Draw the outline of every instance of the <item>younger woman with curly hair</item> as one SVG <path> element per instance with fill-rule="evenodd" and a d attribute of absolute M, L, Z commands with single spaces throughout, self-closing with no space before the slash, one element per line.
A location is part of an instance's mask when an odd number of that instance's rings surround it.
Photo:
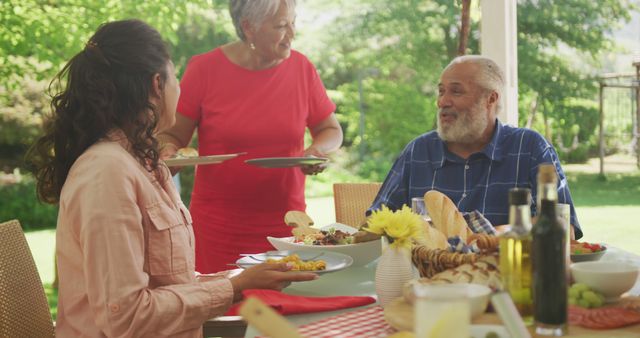
<path fill-rule="evenodd" d="M 58 92 L 52 99 L 53 114 L 46 125 L 45 134 L 28 153 L 28 160 L 37 179 L 38 196 L 44 201 L 59 204 L 56 251 L 59 275 L 59 301 L 56 333 L 58 337 L 201 337 L 203 322 L 226 311 L 233 301 L 241 298 L 241 291 L 248 288 L 280 289 L 290 282 L 315 279 L 317 275 L 310 273 L 291 273 L 287 264 L 262 264 L 248 269 L 233 277 L 227 272 L 209 276 L 197 275 L 194 270 L 194 240 L 191 217 L 173 185 L 168 168 L 159 160 L 156 134 L 174 125 L 179 88 L 167 48 L 156 30 L 141 21 L 127 20 L 103 24 L 80 52 L 74 56 L 57 76 Z"/>

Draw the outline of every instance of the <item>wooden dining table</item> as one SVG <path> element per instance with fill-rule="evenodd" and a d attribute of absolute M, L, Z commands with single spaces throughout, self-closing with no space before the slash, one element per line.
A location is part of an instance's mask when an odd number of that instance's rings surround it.
<path fill-rule="evenodd" d="M 323 274 L 320 278 L 314 281 L 294 283 L 282 291 L 288 294 L 307 296 L 369 296 L 376 297 L 374 281 L 376 263 L 375 261 L 363 267 L 352 267 L 336 272 Z M 632 326 L 611 330 L 592 330 L 576 326 L 570 326 L 568 337 L 640 337 L 640 323 Z M 361 307 L 333 311 L 293 315 L 289 315 L 285 318 L 294 325 L 299 327 L 320 321 L 324 319 L 338 315 L 344 316 L 351 312 L 360 310 L 366 307 Z M 640 267 L 640 256 L 614 247 L 610 247 L 600 260 L 624 261 Z M 493 312 L 487 312 L 473 319 L 472 324 L 502 324 L 500 318 Z M 260 336 L 256 329 L 249 325 L 243 337 L 250 338 Z M 640 297 L 640 276 L 634 286 L 627 294 Z M 237 317 L 225 318 L 225 316 L 210 320 L 218 325 L 226 320 L 230 323 L 240 319 Z M 380 305 L 376 303 L 366 306 L 369 307 L 376 307 Z M 205 337 L 207 325 L 205 323 Z"/>

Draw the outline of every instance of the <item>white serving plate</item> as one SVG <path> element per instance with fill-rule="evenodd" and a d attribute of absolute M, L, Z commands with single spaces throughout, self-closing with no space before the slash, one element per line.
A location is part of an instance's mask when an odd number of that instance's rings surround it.
<path fill-rule="evenodd" d="M 257 158 L 253 159 L 245 160 L 245 163 L 265 168 L 283 168 L 299 166 L 312 165 L 320 164 L 328 161 L 328 158 L 314 157 L 272 157 L 270 158 Z"/>
<path fill-rule="evenodd" d="M 236 157 L 245 153 L 236 153 L 234 154 L 228 154 L 214 155 L 191 157 L 182 157 L 165 159 L 164 161 L 166 165 L 170 167 L 181 166 L 204 165 L 221 163 L 225 161 Z"/>
<path fill-rule="evenodd" d="M 310 271 L 319 274 L 332 272 L 341 270 L 351 266 L 353 260 L 350 256 L 334 252 L 326 252 L 318 253 L 306 251 L 292 251 L 286 250 L 284 251 L 270 251 L 263 253 L 249 255 L 242 257 L 236 261 L 236 265 L 242 268 L 247 268 L 264 262 L 269 258 L 278 260 L 290 255 L 297 254 L 302 261 L 313 260 L 322 260 L 326 262 L 326 269 L 322 270 L 318 270 Z"/>
<path fill-rule="evenodd" d="M 379 240 L 361 243 L 341 245 L 307 245 L 300 243 L 295 243 L 295 239 L 292 235 L 291 237 L 267 237 L 267 240 L 278 250 L 291 250 L 298 251 L 321 252 L 321 251 L 342 253 L 353 257 L 353 266 L 363 266 L 373 261 L 381 255 L 381 241 Z M 332 227 L 350 234 L 357 232 L 357 229 L 340 223 L 335 223 L 322 227 L 321 230 L 327 230 Z"/>

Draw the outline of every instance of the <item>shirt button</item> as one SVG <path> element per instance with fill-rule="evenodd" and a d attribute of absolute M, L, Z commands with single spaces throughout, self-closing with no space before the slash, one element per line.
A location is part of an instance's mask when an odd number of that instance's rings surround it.
<path fill-rule="evenodd" d="M 114 313 L 119 311 L 120 310 L 120 306 L 117 304 L 111 304 L 110 307 L 111 312 L 113 312 Z"/>
<path fill-rule="evenodd" d="M 465 170 L 467 170 L 471 167 L 468 165 L 469 164 L 465 165 Z"/>

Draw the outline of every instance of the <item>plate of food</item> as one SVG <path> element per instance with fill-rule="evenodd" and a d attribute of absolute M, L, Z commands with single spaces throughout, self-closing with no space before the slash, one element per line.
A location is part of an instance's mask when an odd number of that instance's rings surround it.
<path fill-rule="evenodd" d="M 245 163 L 256 166 L 266 168 L 284 168 L 300 166 L 313 165 L 321 164 L 326 162 L 330 159 L 319 157 L 271 157 L 269 158 L 257 158 L 246 160 Z"/>
<path fill-rule="evenodd" d="M 295 251 L 285 250 L 283 251 L 269 251 L 264 253 L 252 254 L 244 254 L 241 258 L 236 261 L 236 265 L 242 268 L 246 268 L 263 263 L 274 263 L 289 262 L 293 264 L 292 271 L 308 271 L 316 273 L 325 273 L 338 271 L 347 268 L 353 263 L 353 259 L 349 256 L 344 254 L 333 252 L 323 252 Z"/>
<path fill-rule="evenodd" d="M 606 246 L 602 244 L 584 242 L 572 241 L 570 250 L 571 254 L 571 262 L 595 261 L 600 259 L 606 252 Z"/>
<path fill-rule="evenodd" d="M 219 155 L 213 155 L 199 156 L 198 151 L 192 148 L 188 147 L 179 149 L 174 156 L 174 157 L 164 160 L 165 164 L 170 167 L 181 166 L 202 165 L 211 164 L 215 164 L 220 163 L 246 153 L 223 154 Z"/>
<path fill-rule="evenodd" d="M 357 229 L 340 223 L 333 223 L 318 229 L 314 229 L 308 233 L 287 237 L 267 237 L 267 239 L 277 250 L 291 250 L 307 252 L 328 252 L 345 254 L 353 258 L 353 266 L 363 266 L 378 258 L 381 254 L 381 244 L 380 239 L 356 243 L 354 236 L 358 231 Z"/>

